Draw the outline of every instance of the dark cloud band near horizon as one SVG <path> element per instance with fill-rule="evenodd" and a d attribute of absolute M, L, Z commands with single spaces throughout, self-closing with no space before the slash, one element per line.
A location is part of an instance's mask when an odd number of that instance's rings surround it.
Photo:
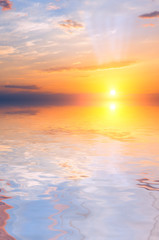
<path fill-rule="evenodd" d="M 56 93 L 42 92 L 22 91 L 14 93 L 9 91 L 5 92 L 4 91 L 0 91 L 0 107 L 26 107 L 59 106 L 77 106 L 82 104 L 85 105 L 90 105 L 98 103 L 101 101 L 109 101 L 112 100 L 108 97 L 104 96 L 101 94 L 72 94 Z M 137 94 L 123 95 L 115 99 L 118 101 L 126 102 L 126 103 L 130 101 L 136 103 L 140 105 L 141 104 L 155 105 L 159 106 L 159 93 L 156 93 L 152 94 Z"/>
<path fill-rule="evenodd" d="M 24 91 L 17 92 L 15 93 L 7 91 L 8 92 L 0 91 L 0 107 L 11 106 L 20 106 L 24 107 L 29 106 L 49 106 L 47 105 L 58 106 L 71 105 L 75 103 L 76 99 L 76 95 L 74 94 L 64 94 L 58 93 L 56 94 L 44 92 L 40 92 Z"/>

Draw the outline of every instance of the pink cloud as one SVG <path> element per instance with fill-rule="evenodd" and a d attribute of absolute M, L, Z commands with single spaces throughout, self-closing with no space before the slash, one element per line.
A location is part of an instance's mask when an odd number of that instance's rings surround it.
<path fill-rule="evenodd" d="M 67 19 L 69 20 L 65 20 L 58 24 L 63 28 L 68 29 L 75 29 L 84 28 L 83 24 L 77 22 L 73 20 Z"/>
<path fill-rule="evenodd" d="M 52 4 L 49 4 L 47 8 L 47 10 L 56 10 L 60 9 L 60 7 Z"/>

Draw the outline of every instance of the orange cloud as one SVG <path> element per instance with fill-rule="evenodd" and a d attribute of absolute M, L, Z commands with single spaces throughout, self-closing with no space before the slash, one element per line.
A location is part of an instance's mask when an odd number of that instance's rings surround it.
<path fill-rule="evenodd" d="M 139 18 L 145 18 L 143 19 L 147 18 L 145 19 L 149 18 L 147 19 L 152 18 L 154 18 L 159 17 L 159 11 L 155 11 L 153 12 L 144 14 L 139 16 Z"/>
<path fill-rule="evenodd" d="M 154 24 L 151 23 L 147 24 L 143 24 L 143 27 L 154 27 L 156 25 Z"/>
<path fill-rule="evenodd" d="M 77 66 L 73 65 L 75 66 L 62 67 L 64 66 L 60 67 L 54 67 L 47 69 L 46 69 L 43 71 L 50 72 L 57 72 L 68 71 L 75 70 L 88 71 L 105 70 L 109 69 L 122 68 L 127 67 L 131 65 L 136 63 L 136 61 L 122 61 L 118 62 L 112 62 L 105 64 L 103 64 L 95 66 L 85 66 L 79 67 L 81 66 Z"/>
<path fill-rule="evenodd" d="M 0 46 L 0 55 L 6 55 L 11 54 L 15 52 L 15 48 L 14 48 L 10 46 Z"/>
<path fill-rule="evenodd" d="M 12 7 L 12 3 L 8 0 L 0 0 L 0 8 L 1 6 L 3 11 L 8 10 L 10 10 Z"/>

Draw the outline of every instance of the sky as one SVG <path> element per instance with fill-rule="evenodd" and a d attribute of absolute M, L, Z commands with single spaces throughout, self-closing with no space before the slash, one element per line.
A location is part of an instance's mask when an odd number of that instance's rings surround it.
<path fill-rule="evenodd" d="M 159 86 L 158 82 L 159 76 L 158 66 L 159 60 L 159 47 L 158 43 L 159 35 L 159 0 L 95 0 L 47 0 L 43 1 L 29 0 L 0 0 L 0 92 L 16 91 L 41 92 L 72 94 L 101 93 L 106 93 L 113 89 L 122 94 L 146 94 L 159 93 Z"/>

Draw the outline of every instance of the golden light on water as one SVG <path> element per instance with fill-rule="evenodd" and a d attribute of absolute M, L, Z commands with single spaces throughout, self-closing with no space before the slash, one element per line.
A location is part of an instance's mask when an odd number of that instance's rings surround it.
<path fill-rule="evenodd" d="M 111 103 L 109 107 L 111 111 L 115 111 L 116 109 L 116 104 L 115 103 Z"/>

